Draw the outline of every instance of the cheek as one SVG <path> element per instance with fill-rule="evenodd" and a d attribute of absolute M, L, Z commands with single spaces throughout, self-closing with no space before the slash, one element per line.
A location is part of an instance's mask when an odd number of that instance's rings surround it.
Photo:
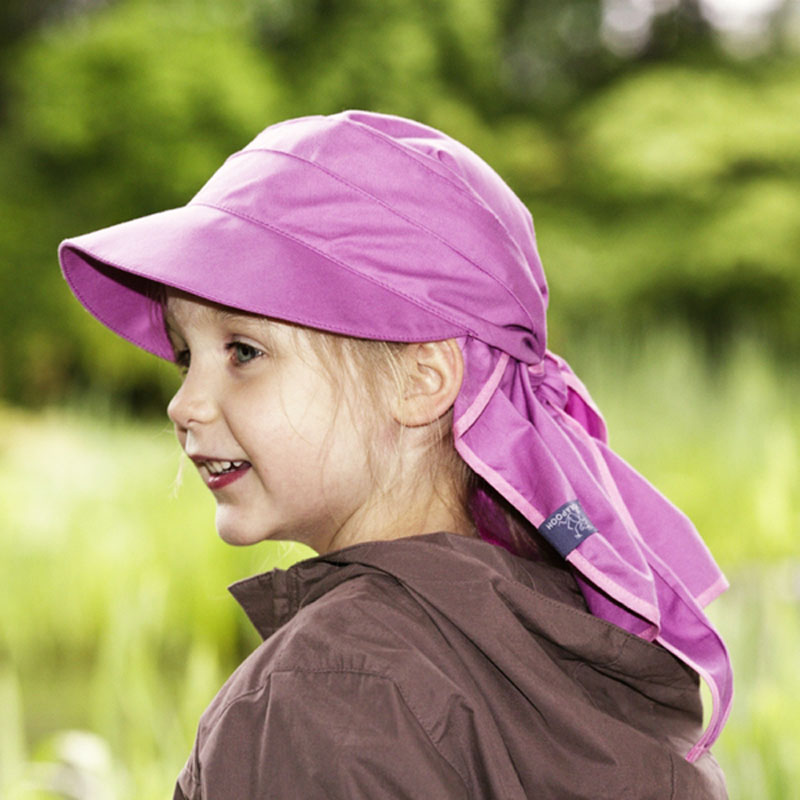
<path fill-rule="evenodd" d="M 382 470 L 383 455 L 392 451 L 392 438 L 387 426 L 378 424 L 378 420 L 365 421 L 361 414 L 354 414 L 343 405 L 334 423 L 334 430 L 328 438 L 327 445 L 329 452 L 323 454 L 328 467 L 332 469 L 334 476 L 347 474 L 347 479 L 362 485 L 371 482 Z"/>
<path fill-rule="evenodd" d="M 320 457 L 336 437 L 336 424 L 325 408 L 308 402 L 307 398 L 297 397 L 293 400 L 276 396 L 272 400 L 237 416 L 237 422 L 231 426 L 236 438 L 247 451 L 251 458 L 273 474 L 285 464 L 295 470 L 307 471 L 320 464 Z"/>
<path fill-rule="evenodd" d="M 286 373 L 268 385 L 249 386 L 245 391 L 229 393 L 225 406 L 229 425 L 235 437 L 247 452 L 251 461 L 256 461 L 265 472 L 270 472 L 274 479 L 282 465 L 292 465 L 292 470 L 310 476 L 314 470 L 327 473 L 347 469 L 352 461 L 357 465 L 364 461 L 368 437 L 365 427 L 354 418 L 344 397 L 340 398 L 324 378 L 312 370 L 304 369 Z"/>

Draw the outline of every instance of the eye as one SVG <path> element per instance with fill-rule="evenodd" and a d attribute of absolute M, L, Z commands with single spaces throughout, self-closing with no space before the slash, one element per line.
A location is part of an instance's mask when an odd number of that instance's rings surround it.
<path fill-rule="evenodd" d="M 185 375 L 189 368 L 190 364 L 190 352 L 188 348 L 184 349 L 176 349 L 174 352 L 174 362 L 178 368 L 181 374 Z"/>
<path fill-rule="evenodd" d="M 225 347 L 232 355 L 235 364 L 242 365 L 258 358 L 264 354 L 263 351 L 247 343 L 239 341 L 233 341 Z"/>

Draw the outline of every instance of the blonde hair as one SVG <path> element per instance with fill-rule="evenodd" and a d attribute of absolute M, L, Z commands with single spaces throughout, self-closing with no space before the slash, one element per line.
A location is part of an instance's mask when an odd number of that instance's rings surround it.
<path fill-rule="evenodd" d="M 561 566 L 564 562 L 527 519 L 467 464 L 458 453 L 453 440 L 452 408 L 431 427 L 425 462 L 427 466 L 425 474 L 416 476 L 416 480 L 426 482 L 452 510 L 457 517 L 467 520 L 481 537 L 501 546 L 518 555 L 535 560 L 543 560 Z M 295 330 L 302 332 L 327 373 L 340 401 L 349 402 L 351 412 L 359 415 L 365 426 L 369 460 L 378 481 L 379 466 L 394 461 L 399 451 L 399 442 L 395 442 L 393 452 L 382 450 L 383 441 L 370 429 L 375 420 L 387 412 L 392 401 L 403 394 L 406 384 L 405 366 L 402 357 L 408 343 L 355 338 L 296 325 Z"/>
<path fill-rule="evenodd" d="M 387 478 L 401 468 L 402 438 L 405 430 L 400 427 L 396 439 L 388 441 L 379 434 L 379 424 L 389 416 L 394 401 L 404 393 L 407 379 L 403 354 L 409 343 L 356 338 L 295 325 L 295 330 L 302 333 L 324 369 L 336 394 L 337 403 L 347 403 L 350 413 L 363 425 L 367 457 L 377 488 L 385 488 L 382 484 L 391 485 Z M 459 457 L 453 445 L 451 410 L 429 427 L 424 473 L 413 477 L 418 486 L 429 485 L 457 516 L 469 520 L 469 515 L 465 513 L 466 503 L 467 466 Z"/>

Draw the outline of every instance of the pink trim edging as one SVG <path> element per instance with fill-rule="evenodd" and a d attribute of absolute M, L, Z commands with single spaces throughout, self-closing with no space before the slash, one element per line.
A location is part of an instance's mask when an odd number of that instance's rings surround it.
<path fill-rule="evenodd" d="M 455 444 L 456 449 L 464 460 L 473 470 L 484 478 L 520 510 L 532 524 L 538 528 L 544 521 L 546 517 L 525 498 L 495 470 L 490 467 L 480 459 L 476 455 L 462 439 L 458 439 Z"/>
<path fill-rule="evenodd" d="M 474 423 L 485 407 L 489 400 L 496 390 L 501 380 L 510 357 L 508 353 L 502 353 L 500 358 L 488 380 L 468 408 L 454 424 L 453 429 L 455 438 L 460 438 Z"/>
<path fill-rule="evenodd" d="M 599 588 L 615 599 L 622 602 L 631 610 L 653 623 L 657 629 L 660 625 L 660 615 L 657 607 L 641 599 L 619 585 L 601 572 L 576 548 L 567 555 L 566 559 Z"/>
<path fill-rule="evenodd" d="M 697 672 L 707 685 L 711 694 L 712 704 L 712 710 L 708 725 L 701 737 L 686 754 L 685 760 L 693 764 L 710 746 L 707 742 L 716 738 L 724 725 L 729 713 L 730 708 L 721 713 L 721 700 L 717 683 L 711 679 L 710 674 L 682 652 L 659 636 L 656 641 Z"/>
<path fill-rule="evenodd" d="M 724 575 L 720 575 L 716 582 L 706 589 L 698 596 L 695 599 L 699 606 L 704 608 L 731 586 Z"/>

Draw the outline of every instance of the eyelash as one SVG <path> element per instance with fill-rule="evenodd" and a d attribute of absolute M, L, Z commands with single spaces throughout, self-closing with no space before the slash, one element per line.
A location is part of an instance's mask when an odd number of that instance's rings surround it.
<path fill-rule="evenodd" d="M 233 341 L 225 345 L 225 350 L 229 353 L 235 366 L 242 366 L 264 355 L 265 352 L 254 346 L 244 342 L 238 341 Z M 187 347 L 186 349 L 176 351 L 174 361 L 183 375 L 187 374 L 190 364 L 190 352 Z M 250 355 L 242 359 L 242 351 Z"/>
<path fill-rule="evenodd" d="M 175 350 L 174 361 L 180 372 L 184 377 L 188 371 L 190 360 L 190 351 L 188 349 Z"/>
<path fill-rule="evenodd" d="M 226 349 L 231 355 L 235 362 L 236 366 L 242 366 L 264 355 L 265 352 L 254 346 L 244 342 L 238 341 L 233 341 L 226 345 Z M 250 354 L 250 357 L 243 360 L 240 358 L 242 349 Z"/>

